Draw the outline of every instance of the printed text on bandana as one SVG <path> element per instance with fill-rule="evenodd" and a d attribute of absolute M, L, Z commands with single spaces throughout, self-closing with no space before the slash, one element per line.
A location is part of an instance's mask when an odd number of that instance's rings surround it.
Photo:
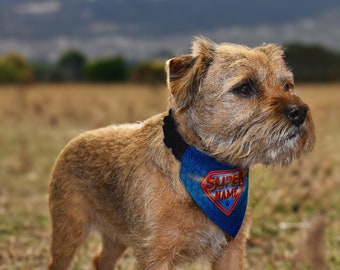
<path fill-rule="evenodd" d="M 244 188 L 246 173 L 243 169 L 237 168 L 239 169 L 212 171 L 208 173 L 201 183 L 201 186 L 205 193 L 212 202 L 225 214 L 229 216 L 233 211 L 239 200 L 241 195 Z"/>

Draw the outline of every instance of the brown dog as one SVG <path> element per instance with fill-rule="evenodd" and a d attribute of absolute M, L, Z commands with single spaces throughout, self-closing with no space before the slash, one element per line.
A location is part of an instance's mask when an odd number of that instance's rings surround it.
<path fill-rule="evenodd" d="M 170 59 L 166 65 L 170 95 L 170 115 L 166 112 L 155 116 L 142 123 L 112 126 L 84 133 L 70 142 L 61 153 L 53 170 L 50 188 L 50 208 L 53 230 L 49 270 L 63 270 L 69 267 L 75 253 L 92 228 L 99 229 L 103 238 L 103 250 L 94 260 L 96 268 L 102 270 L 111 270 L 126 247 L 131 246 L 137 258 L 139 269 L 158 270 L 171 269 L 177 265 L 201 258 L 210 260 L 215 270 L 243 268 L 248 219 L 241 210 L 243 225 L 233 234 L 223 229 L 224 221 L 219 224 L 211 219 L 208 210 L 201 210 L 193 196 L 188 193 L 181 175 L 184 166 L 190 169 L 204 167 L 206 162 L 200 163 L 195 159 L 191 165 L 185 165 L 188 149 L 193 149 L 205 158 L 215 160 L 220 165 L 226 163 L 236 167 L 209 172 L 199 185 L 207 195 L 203 200 L 218 206 L 217 215 L 230 216 L 241 195 L 244 209 L 246 204 L 245 184 L 247 180 L 247 169 L 255 164 L 283 165 L 299 157 L 302 152 L 311 150 L 314 143 L 314 129 L 309 109 L 294 92 L 293 76 L 284 63 L 282 50 L 277 45 L 266 45 L 252 49 L 242 46 L 224 43 L 218 45 L 203 38 L 198 38 L 194 41 L 192 54 Z M 212 176 L 223 171 L 223 177 Z"/>

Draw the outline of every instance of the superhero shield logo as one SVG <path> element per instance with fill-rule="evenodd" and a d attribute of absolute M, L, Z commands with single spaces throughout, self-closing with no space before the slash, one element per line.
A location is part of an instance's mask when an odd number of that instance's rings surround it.
<path fill-rule="evenodd" d="M 239 168 L 238 169 L 226 170 L 212 171 L 208 173 L 201 183 L 201 187 L 210 200 L 225 214 L 229 216 L 233 211 L 239 200 L 243 191 L 246 179 L 246 170 Z"/>

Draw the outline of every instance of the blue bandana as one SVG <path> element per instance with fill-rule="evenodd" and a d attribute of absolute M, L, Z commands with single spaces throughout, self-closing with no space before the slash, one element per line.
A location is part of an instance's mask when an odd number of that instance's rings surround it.
<path fill-rule="evenodd" d="M 172 152 L 181 163 L 180 178 L 189 194 L 195 202 L 208 217 L 217 225 L 234 238 L 236 236 L 242 224 L 246 210 L 248 198 L 248 170 L 243 168 L 220 162 L 193 147 L 186 144 L 177 131 L 176 124 L 171 116 L 171 110 L 170 114 L 164 118 L 164 142 L 167 147 L 171 148 Z"/>
<path fill-rule="evenodd" d="M 233 237 L 237 235 L 243 221 L 246 210 L 248 195 L 248 171 L 228 164 L 222 163 L 190 146 L 185 152 L 182 158 L 180 177 L 186 189 L 196 203 L 207 216 L 217 225 Z"/>

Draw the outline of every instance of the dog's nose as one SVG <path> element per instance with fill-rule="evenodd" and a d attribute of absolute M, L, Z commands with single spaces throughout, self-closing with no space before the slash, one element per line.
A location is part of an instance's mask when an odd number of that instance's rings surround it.
<path fill-rule="evenodd" d="M 284 111 L 285 116 L 296 126 L 299 126 L 304 123 L 306 117 L 307 111 L 307 106 L 303 105 L 290 105 L 285 108 Z"/>

